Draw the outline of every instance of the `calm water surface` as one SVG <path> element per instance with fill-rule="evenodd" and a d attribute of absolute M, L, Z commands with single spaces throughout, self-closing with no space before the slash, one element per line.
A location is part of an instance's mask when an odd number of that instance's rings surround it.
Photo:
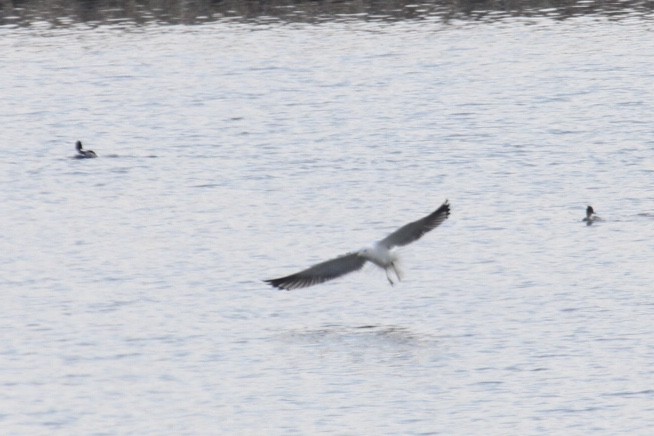
<path fill-rule="evenodd" d="M 214 21 L 198 25 L 47 25 L 0 27 L 0 117 L 4 129 L 0 146 L 0 264 L 2 295 L 0 366 L 0 428 L 4 434 L 649 434 L 654 426 L 654 268 L 654 36 L 651 15 L 612 18 L 589 14 L 561 20 L 542 15 L 484 20 L 337 20 L 314 23 Z M 260 282 L 360 247 L 435 209 L 447 197 L 453 213 L 446 223 L 403 252 L 404 281 L 392 288 L 376 267 L 306 290 L 280 293 Z M 101 157 L 93 160 L 72 159 L 77 138 Z M 605 221 L 588 227 L 580 222 L 589 203 Z"/>

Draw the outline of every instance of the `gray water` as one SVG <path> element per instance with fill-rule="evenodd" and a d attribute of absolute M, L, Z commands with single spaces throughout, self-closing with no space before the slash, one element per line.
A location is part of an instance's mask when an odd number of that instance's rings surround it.
<path fill-rule="evenodd" d="M 0 299 L 0 431 L 5 434 L 650 434 L 654 425 L 654 269 L 654 37 L 651 13 L 579 14 L 564 19 L 548 9 L 538 14 L 508 14 L 486 19 L 363 19 L 358 15 L 308 21 L 217 19 L 194 25 L 38 21 L 0 27 L 0 117 L 3 126 L 0 147 Z M 374 266 L 325 284 L 292 292 L 276 291 L 262 282 L 364 246 L 439 206 L 447 198 L 453 207 L 449 221 L 402 251 L 404 280 L 392 287 Z M 77 139 L 100 156 L 92 160 L 73 159 Z M 604 220 L 589 227 L 580 222 L 589 203 Z"/>

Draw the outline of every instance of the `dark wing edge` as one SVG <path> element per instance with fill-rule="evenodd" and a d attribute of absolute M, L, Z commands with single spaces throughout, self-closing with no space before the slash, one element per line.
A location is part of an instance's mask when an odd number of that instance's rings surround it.
<path fill-rule="evenodd" d="M 405 225 L 401 227 L 380 241 L 380 243 L 390 249 L 395 246 L 403 246 L 413 242 L 419 239 L 426 233 L 434 229 L 446 220 L 450 213 L 450 208 L 449 201 L 447 199 L 441 206 L 429 215 L 423 218 Z"/>
<path fill-rule="evenodd" d="M 362 268 L 367 260 L 354 251 L 338 257 L 318 264 L 294 274 L 280 278 L 265 280 L 263 281 L 274 287 L 283 290 L 292 290 L 307 287 L 325 282 Z"/>

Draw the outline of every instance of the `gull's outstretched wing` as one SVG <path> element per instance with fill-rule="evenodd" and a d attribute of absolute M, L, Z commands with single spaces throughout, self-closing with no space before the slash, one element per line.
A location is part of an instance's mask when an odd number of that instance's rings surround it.
<path fill-rule="evenodd" d="M 450 210 L 450 206 L 447 199 L 439 208 L 429 215 L 423 218 L 405 225 L 400 228 L 383 239 L 379 243 L 389 249 L 395 246 L 403 246 L 415 241 L 439 225 L 449 216 Z"/>
<path fill-rule="evenodd" d="M 343 255 L 338 257 L 315 265 L 300 272 L 284 277 L 275 279 L 265 280 L 270 285 L 279 289 L 291 290 L 310 286 L 324 282 L 341 276 L 354 271 L 361 269 L 366 262 L 365 258 L 355 252 Z"/>

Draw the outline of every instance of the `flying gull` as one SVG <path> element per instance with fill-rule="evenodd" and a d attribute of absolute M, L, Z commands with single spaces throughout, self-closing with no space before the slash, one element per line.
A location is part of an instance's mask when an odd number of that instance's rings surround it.
<path fill-rule="evenodd" d="M 419 239 L 426 233 L 440 225 L 450 215 L 450 206 L 447 200 L 432 213 L 416 221 L 407 224 L 401 227 L 381 240 L 376 242 L 370 247 L 346 254 L 318 264 L 294 274 L 280 278 L 265 280 L 270 285 L 279 289 L 290 290 L 307 287 L 334 279 L 362 268 L 368 260 L 379 267 L 384 269 L 388 280 L 391 285 L 395 284 L 388 272 L 392 269 L 399 282 L 401 278 L 396 265 L 398 258 L 396 253 L 391 251 L 394 247 L 405 246 Z"/>

